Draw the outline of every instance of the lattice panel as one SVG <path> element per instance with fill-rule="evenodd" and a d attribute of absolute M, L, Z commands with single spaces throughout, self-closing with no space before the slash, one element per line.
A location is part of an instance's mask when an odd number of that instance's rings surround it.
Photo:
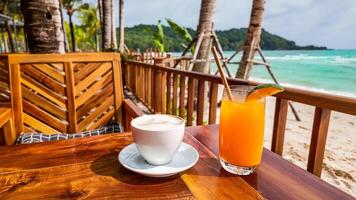
<path fill-rule="evenodd" d="M 9 79 L 8 66 L 7 59 L 3 58 L 0 58 L 0 105 L 5 105 L 10 104 L 10 100 L 9 83 Z"/>
<path fill-rule="evenodd" d="M 71 104 L 68 99 L 67 88 L 65 64 L 21 64 L 20 70 L 21 72 L 21 84 L 23 111 L 24 126 L 25 132 L 43 132 L 47 133 L 70 132 L 76 132 L 94 129 L 108 122 L 115 115 L 114 102 L 113 68 L 111 62 L 92 63 L 73 63 L 74 88 L 72 89 L 75 97 L 74 104 L 76 115 L 75 121 L 72 122 L 68 117 L 68 104 Z M 69 130 L 69 123 L 75 123 L 75 130 Z"/>
<path fill-rule="evenodd" d="M 21 73 L 20 77 L 22 96 L 23 112 L 24 128 L 24 132 L 32 132 L 34 131 L 48 133 L 65 133 L 68 129 L 66 93 L 64 66 L 62 63 L 59 64 L 56 63 L 52 64 L 21 64 L 20 69 Z"/>
<path fill-rule="evenodd" d="M 94 129 L 104 124 L 108 121 L 113 117 L 115 113 L 114 104 L 114 95 L 113 72 L 113 67 L 111 62 L 103 62 L 99 63 L 73 63 L 74 79 L 74 88 L 75 100 L 77 119 L 77 130 L 80 131 Z"/>

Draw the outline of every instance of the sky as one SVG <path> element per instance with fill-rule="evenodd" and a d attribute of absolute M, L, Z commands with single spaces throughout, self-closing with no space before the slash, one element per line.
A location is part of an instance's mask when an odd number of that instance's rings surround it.
<path fill-rule="evenodd" d="M 311 44 L 336 49 L 356 49 L 356 0 L 266 0 L 266 3 L 263 27 L 268 31 L 294 41 L 299 45 L 307 45 Z M 179 24 L 187 27 L 196 28 L 199 18 L 199 13 L 201 0 L 124 0 L 124 4 L 125 26 L 129 27 L 140 24 L 156 24 L 159 19 L 171 18 Z M 217 8 L 215 18 L 215 26 L 217 30 L 226 30 L 232 28 L 239 28 L 248 26 L 251 9 L 252 0 L 217 0 Z M 115 7 L 116 23 L 118 26 L 118 0 L 115 0 Z M 83 0 L 96 5 L 97 0 Z"/>

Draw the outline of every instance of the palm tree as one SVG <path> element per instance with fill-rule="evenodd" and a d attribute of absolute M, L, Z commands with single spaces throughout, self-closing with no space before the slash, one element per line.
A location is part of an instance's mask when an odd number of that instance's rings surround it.
<path fill-rule="evenodd" d="M 28 45 L 30 53 L 65 53 L 64 37 L 64 33 L 61 21 L 60 3 L 59 0 L 21 0 L 21 8 L 23 13 L 26 33 L 28 40 Z"/>
<path fill-rule="evenodd" d="M 88 4 L 84 4 L 80 5 L 82 2 L 82 0 L 62 0 L 62 3 L 67 12 L 67 14 L 69 18 L 70 33 L 71 37 L 72 47 L 72 51 L 75 52 L 76 50 L 76 42 L 74 30 L 74 25 L 72 19 L 74 13 L 78 10 L 83 9 L 87 9 L 89 5 Z"/>
<path fill-rule="evenodd" d="M 83 10 L 79 15 L 79 19 L 81 24 L 79 29 L 82 29 L 85 34 L 84 40 L 91 48 L 96 50 L 97 51 L 101 50 L 99 48 L 98 34 L 100 27 L 100 20 L 98 19 L 97 12 L 97 8 L 90 6 L 87 10 Z"/>
<path fill-rule="evenodd" d="M 114 0 L 112 0 L 111 5 L 111 13 L 112 21 L 111 19 L 112 23 L 111 28 L 112 29 L 111 33 L 112 41 L 112 47 L 113 49 L 117 49 L 117 43 L 116 28 L 115 18 L 114 5 Z"/>
<path fill-rule="evenodd" d="M 204 33 L 204 37 L 201 44 L 200 48 L 198 50 L 197 59 L 200 60 L 209 60 L 212 44 L 212 39 L 211 35 L 213 30 L 213 21 L 216 8 L 216 0 L 202 0 L 200 12 L 199 22 L 197 30 L 198 35 L 199 34 Z M 209 73 L 210 69 L 210 62 L 196 62 L 193 67 L 193 71 L 196 71 L 205 73 Z"/>
<path fill-rule="evenodd" d="M 264 8 L 265 0 L 253 0 L 253 2 L 250 20 L 249 26 L 247 32 L 245 41 L 243 49 L 243 54 L 240 63 L 239 67 L 236 74 L 236 78 L 248 79 L 250 71 L 253 65 L 254 64 L 250 61 L 254 58 L 256 50 L 259 46 L 261 33 L 262 31 L 262 27 Z"/>
<path fill-rule="evenodd" d="M 125 43 L 124 40 L 124 14 L 123 12 L 124 2 L 123 0 L 119 0 L 119 49 L 120 53 L 123 53 L 124 51 L 124 47 Z"/>
<path fill-rule="evenodd" d="M 112 49 L 112 0 L 102 0 L 102 11 L 103 20 L 102 18 L 103 24 L 102 23 L 103 40 L 103 50 L 108 50 Z"/>

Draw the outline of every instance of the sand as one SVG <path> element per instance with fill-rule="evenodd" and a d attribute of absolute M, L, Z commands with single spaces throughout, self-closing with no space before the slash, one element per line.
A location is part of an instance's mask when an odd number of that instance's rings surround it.
<path fill-rule="evenodd" d="M 356 197 L 356 116 L 354 116 L 337 112 L 332 112 L 324 157 L 324 163 L 321 178 L 325 181 L 353 196 Z M 302 120 L 300 122 L 296 121 L 294 116 L 290 110 L 288 110 L 287 122 L 283 152 L 283 158 L 284 158 L 304 169 L 306 169 L 307 164 L 313 119 L 315 107 L 299 103 L 293 102 L 293 104 Z M 269 96 L 266 103 L 266 120 L 264 146 L 269 150 L 271 146 L 273 124 L 275 104 L 275 98 Z M 220 111 L 217 112 L 219 116 Z"/>

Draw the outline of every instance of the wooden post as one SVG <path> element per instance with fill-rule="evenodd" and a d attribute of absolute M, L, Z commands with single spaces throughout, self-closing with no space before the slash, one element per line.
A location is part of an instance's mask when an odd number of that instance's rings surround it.
<path fill-rule="evenodd" d="M 154 78 L 155 82 L 155 94 L 154 98 L 155 102 L 155 112 L 158 113 L 163 113 L 162 107 L 163 109 L 164 96 L 166 96 L 162 93 L 164 93 L 162 89 L 164 84 L 162 83 L 163 79 L 163 73 L 160 69 L 159 71 L 159 67 L 161 67 L 163 60 L 162 58 L 155 58 L 154 60 L 154 64 L 156 69 L 156 73 Z"/>
<path fill-rule="evenodd" d="M 74 77 L 73 66 L 71 62 L 67 62 L 66 64 L 65 62 L 65 76 L 66 86 L 67 106 L 67 111 L 68 109 L 67 116 L 69 125 L 68 126 L 68 132 L 72 133 L 76 133 L 78 129 L 77 124 L 77 120 L 76 103 L 75 99 L 74 82 Z"/>
<path fill-rule="evenodd" d="M 11 101 L 12 107 L 12 114 L 14 118 L 14 122 L 16 135 L 17 136 L 23 132 L 24 131 L 23 120 L 24 122 L 23 111 L 22 97 L 21 88 L 20 65 L 18 64 L 11 64 L 10 67 L 9 71 L 10 81 Z"/>
<path fill-rule="evenodd" d="M 197 102 L 198 106 L 197 111 L 197 125 L 203 125 L 204 117 L 204 113 L 205 95 L 205 81 L 203 80 L 199 80 L 198 83 L 198 97 Z"/>
<path fill-rule="evenodd" d="M 216 118 L 217 102 L 218 88 L 218 84 L 210 82 L 210 93 L 209 110 L 209 124 L 215 124 L 216 122 Z"/>
<path fill-rule="evenodd" d="M 331 114 L 331 111 L 327 109 L 319 108 L 321 107 L 316 107 L 314 116 L 314 120 L 313 125 L 312 134 L 309 151 L 308 163 L 307 170 L 312 173 L 320 177 L 322 169 L 323 160 L 325 148 L 326 143 L 327 139 L 328 128 Z"/>
<path fill-rule="evenodd" d="M 274 120 L 273 131 L 272 142 L 271 151 L 277 154 L 282 156 L 285 132 L 287 115 L 288 109 L 288 101 L 284 99 L 277 98 L 276 100 L 275 111 Z"/>

